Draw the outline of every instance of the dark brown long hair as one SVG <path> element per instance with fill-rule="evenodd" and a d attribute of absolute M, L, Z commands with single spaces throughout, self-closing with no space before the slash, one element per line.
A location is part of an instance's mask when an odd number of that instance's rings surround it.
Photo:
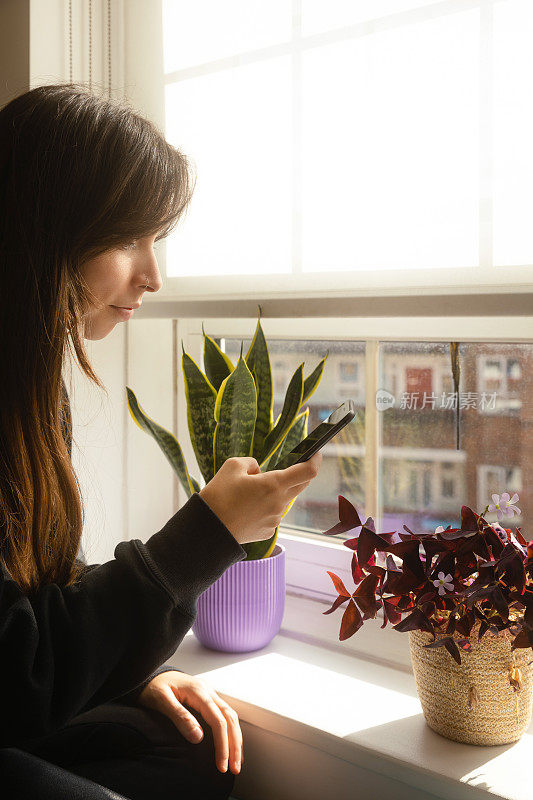
<path fill-rule="evenodd" d="M 167 142 L 158 128 L 123 101 L 108 100 L 94 94 L 83 84 L 42 85 L 18 96 L 0 110 L 0 559 L 15 582 L 29 595 L 50 583 L 66 586 L 76 582 L 81 571 L 76 561 L 84 520 L 81 491 L 60 426 L 65 414 L 62 393 L 62 370 L 67 355 L 75 356 L 82 371 L 105 393 L 105 388 L 91 366 L 83 342 L 82 316 L 91 305 L 101 306 L 80 275 L 80 266 L 88 259 L 132 239 L 157 234 L 158 240 L 169 234 L 188 205 L 194 188 L 193 172 L 186 156 Z"/>

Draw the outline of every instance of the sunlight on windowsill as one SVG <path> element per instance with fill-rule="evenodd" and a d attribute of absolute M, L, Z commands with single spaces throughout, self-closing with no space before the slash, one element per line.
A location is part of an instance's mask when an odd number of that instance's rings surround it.
<path fill-rule="evenodd" d="M 222 687 L 224 692 L 237 697 L 244 702 L 253 703 L 302 723 L 341 737 L 361 731 L 370 726 L 383 725 L 421 713 L 421 705 L 417 698 L 291 657 L 275 653 L 269 653 L 250 657 L 243 661 L 204 673 L 204 678 Z"/>

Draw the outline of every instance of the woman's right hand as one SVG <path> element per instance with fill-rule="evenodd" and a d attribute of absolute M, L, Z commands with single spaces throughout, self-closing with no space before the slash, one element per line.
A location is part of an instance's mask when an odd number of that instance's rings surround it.
<path fill-rule="evenodd" d="M 199 493 L 202 498 L 233 535 L 239 544 L 269 539 L 273 534 L 288 506 L 295 497 L 304 490 L 318 473 L 322 460 L 322 454 L 318 452 L 307 461 L 295 464 L 285 469 L 262 472 L 256 459 L 252 457 L 232 457 L 226 460 L 211 480 Z"/>

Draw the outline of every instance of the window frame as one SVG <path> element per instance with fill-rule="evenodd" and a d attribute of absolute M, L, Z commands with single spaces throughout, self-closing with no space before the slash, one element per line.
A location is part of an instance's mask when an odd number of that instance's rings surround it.
<path fill-rule="evenodd" d="M 498 325 L 499 337 L 494 336 L 494 318 L 463 320 L 459 326 L 456 320 L 439 319 L 434 335 L 421 337 L 419 331 L 424 329 L 417 320 L 409 319 L 399 320 L 324 319 L 319 321 L 315 319 L 262 319 L 261 323 L 267 340 L 280 339 L 324 340 L 331 339 L 347 340 L 346 331 L 351 331 L 350 339 L 367 342 L 365 371 L 366 417 L 366 451 L 377 444 L 378 413 L 374 400 L 379 382 L 377 363 L 379 341 L 442 341 L 459 340 L 463 342 L 533 343 L 533 336 L 527 337 L 518 334 L 533 327 L 515 319 L 502 317 Z M 181 340 L 186 350 L 200 365 L 202 361 L 203 340 L 202 323 L 207 334 L 215 338 L 251 338 L 255 330 L 258 318 L 204 319 L 178 320 L 175 345 L 177 353 L 181 355 Z M 282 525 L 279 533 L 280 541 L 286 544 L 288 560 L 298 561 L 295 574 L 298 578 L 293 585 L 288 581 L 288 586 L 306 594 L 305 563 L 331 565 L 332 549 L 344 552 L 347 572 L 350 562 L 341 542 L 324 542 L 323 537 L 312 533 L 298 534 Z M 370 454 L 365 465 L 365 485 L 375 480 L 375 485 L 366 491 L 365 513 L 376 518 L 378 509 L 377 448 Z M 178 388 L 178 438 L 183 447 L 188 438 L 187 418 L 183 400 L 185 396 L 183 385 Z M 324 594 L 323 589 L 317 589 L 308 581 L 308 595 L 312 596 Z M 180 486 L 179 505 L 187 499 Z M 450 451 L 450 461 L 462 460 Z M 182 385 L 181 363 L 179 363 L 179 377 Z M 334 599 L 335 593 L 330 591 L 328 596 Z M 379 331 L 379 339 L 373 335 Z M 449 335 L 443 335 L 446 328 Z"/>
<path fill-rule="evenodd" d="M 365 389 L 367 408 L 365 446 L 369 454 L 365 464 L 366 514 L 376 518 L 378 509 L 378 413 L 373 392 L 377 390 L 379 382 L 378 359 L 378 343 L 388 341 L 446 341 L 509 343 L 533 343 L 533 336 L 523 336 L 525 330 L 533 331 L 533 317 L 519 319 L 511 316 L 502 316 L 496 328 L 494 317 L 428 320 L 428 325 L 421 325 L 417 318 L 382 318 L 262 319 L 261 322 L 267 343 L 272 339 L 346 339 L 346 330 L 350 331 L 350 339 L 366 342 Z M 339 539 L 324 540 L 323 536 L 310 532 L 298 532 L 281 524 L 277 539 L 286 549 L 286 590 L 288 594 L 316 601 L 327 609 L 337 596 L 326 570 L 335 571 L 348 586 L 352 585 L 350 552 Z M 250 338 L 255 331 L 257 317 L 243 318 L 180 319 L 175 321 L 174 351 L 174 374 L 178 373 L 176 427 L 178 439 L 188 463 L 195 464 L 195 459 L 189 439 L 184 387 L 181 366 L 182 341 L 186 352 L 201 366 L 203 347 L 202 323 L 207 334 L 214 338 Z M 318 636 L 329 646 L 337 647 L 341 611 L 329 625 L 321 625 Z M 382 656 L 389 661 L 404 664 L 407 657 L 408 637 L 403 637 L 401 641 Z M 368 635 L 375 638 L 374 652 L 379 654 L 388 640 L 376 625 Z M 175 507 L 179 507 L 187 500 L 184 491 L 176 480 Z M 354 641 L 346 650 L 358 653 L 359 644 Z M 450 451 L 450 461 L 460 460 L 459 456 Z M 433 335 L 420 336 L 420 332 L 433 330 Z M 299 635 L 297 622 L 291 634 Z M 493 336 L 496 329 L 500 336 Z"/>

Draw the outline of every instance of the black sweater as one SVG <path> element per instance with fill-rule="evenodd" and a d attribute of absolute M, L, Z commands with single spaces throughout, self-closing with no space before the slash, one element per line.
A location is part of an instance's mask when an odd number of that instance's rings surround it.
<path fill-rule="evenodd" d="M 2 690 L 2 704 L 0 716 L 0 747 L 18 746 L 57 730 L 78 714 L 100 704 L 113 701 L 131 703 L 154 675 L 174 668 L 163 664 L 174 653 L 195 620 L 197 598 L 233 564 L 245 558 L 246 552 L 197 492 L 163 526 L 144 543 L 138 539 L 119 542 L 114 551 L 114 558 L 102 565 L 87 565 L 79 584 L 62 588 L 56 584 L 47 585 L 30 601 L 0 563 L 0 683 Z M 66 401 L 64 432 L 71 453 L 72 426 L 66 388 L 63 384 Z"/>

